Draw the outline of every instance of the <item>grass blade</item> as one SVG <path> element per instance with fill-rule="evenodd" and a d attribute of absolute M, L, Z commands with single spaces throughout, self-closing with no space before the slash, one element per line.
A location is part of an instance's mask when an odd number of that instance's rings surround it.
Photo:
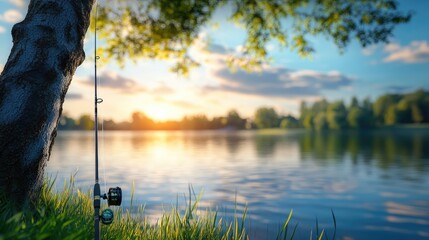
<path fill-rule="evenodd" d="M 332 209 L 331 208 L 332 218 L 333 216 L 334 227 L 334 231 L 333 235 L 332 240 L 335 240 L 336 236 L 336 231 L 337 227 L 335 215 Z"/>
<path fill-rule="evenodd" d="M 324 230 L 323 229 L 319 237 L 318 236 L 318 240 L 322 240 L 324 234 Z"/>
<path fill-rule="evenodd" d="M 298 225 L 299 224 L 296 224 L 293 231 L 291 236 L 290 239 L 291 240 L 292 240 L 296 232 Z"/>

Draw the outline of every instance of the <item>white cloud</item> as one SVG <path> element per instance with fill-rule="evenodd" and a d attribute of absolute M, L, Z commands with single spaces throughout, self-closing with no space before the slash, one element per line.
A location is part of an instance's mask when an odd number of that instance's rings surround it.
<path fill-rule="evenodd" d="M 401 48 L 399 44 L 395 43 L 389 43 L 391 44 L 387 44 L 384 49 L 386 53 L 387 52 L 392 52 L 399 51 Z"/>
<path fill-rule="evenodd" d="M 217 90 L 257 96 L 284 98 L 290 98 L 320 96 L 322 91 L 327 90 L 338 90 L 350 87 L 353 82 L 353 78 L 342 74 L 336 71 L 326 72 L 319 72 L 312 70 L 296 70 L 279 67 L 265 66 L 257 72 L 247 72 L 242 70 L 238 70 L 234 73 L 229 70 L 227 66 L 214 70 L 212 74 L 220 85 L 213 87 L 208 87 L 209 90 Z"/>
<path fill-rule="evenodd" d="M 200 34 L 199 38 L 196 39 L 193 46 L 190 51 L 193 58 L 194 58 L 199 62 L 203 63 L 210 68 L 217 68 L 223 65 L 227 59 L 227 58 L 231 56 L 235 53 L 240 51 L 239 47 L 235 50 L 227 48 L 221 45 L 212 43 L 206 39 L 205 34 Z"/>
<path fill-rule="evenodd" d="M 9 10 L 2 14 L 0 16 L 0 20 L 5 22 L 12 23 L 16 23 L 23 19 L 23 16 L 19 11 L 15 10 Z"/>
<path fill-rule="evenodd" d="M 16 6 L 21 7 L 25 6 L 26 2 L 26 0 L 10 0 L 8 1 Z"/>
<path fill-rule="evenodd" d="M 3 70 L 4 66 L 1 64 L 0 65 L 0 74 Z"/>
<path fill-rule="evenodd" d="M 0 33 L 1 33 L 5 32 L 5 28 L 1 26 L 0 27 Z"/>
<path fill-rule="evenodd" d="M 130 94 L 137 93 L 145 91 L 145 88 L 141 86 L 138 82 L 133 79 L 122 76 L 117 74 L 117 73 L 110 71 L 103 71 L 102 73 L 98 75 L 99 85 L 99 87 L 106 88 Z M 93 86 L 94 82 L 93 81 L 93 77 L 92 77 L 85 80 L 78 81 L 81 83 L 85 85 Z"/>
<path fill-rule="evenodd" d="M 233 73 L 229 68 L 227 62 L 229 57 L 240 55 L 240 48 L 234 49 L 229 49 L 223 46 L 212 43 L 204 47 L 204 41 L 197 41 L 197 43 L 192 56 L 198 61 L 203 62 L 205 67 L 208 68 L 208 76 L 216 81 L 216 85 L 208 86 L 204 90 L 225 92 L 267 97 L 273 97 L 286 99 L 289 98 L 311 97 L 320 96 L 324 90 L 332 90 L 345 89 L 351 86 L 354 78 L 343 74 L 337 71 L 324 72 L 320 72 L 312 70 L 302 70 L 290 69 L 282 67 L 274 67 L 264 63 L 257 71 L 249 72 L 238 69 Z"/>
<path fill-rule="evenodd" d="M 429 46 L 428 42 L 424 41 L 413 41 L 410 45 L 406 46 L 402 46 L 396 43 L 392 43 L 385 46 L 384 51 L 389 55 L 384 58 L 384 62 L 393 62 L 395 61 L 409 63 L 429 62 Z"/>
<path fill-rule="evenodd" d="M 371 45 L 362 49 L 362 53 L 366 56 L 369 56 L 375 53 L 378 48 L 379 45 Z"/>

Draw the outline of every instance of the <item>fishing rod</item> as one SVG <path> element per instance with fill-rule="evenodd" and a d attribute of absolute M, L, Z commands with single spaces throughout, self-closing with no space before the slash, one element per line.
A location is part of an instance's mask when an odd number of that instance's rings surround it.
<path fill-rule="evenodd" d="M 101 199 L 107 200 L 109 206 L 120 206 L 122 201 L 122 191 L 120 187 L 110 188 L 107 194 L 105 193 L 101 195 L 99 180 L 98 167 L 99 160 L 98 147 L 98 104 L 102 104 L 103 100 L 102 98 L 98 98 L 97 80 L 97 61 L 99 60 L 99 56 L 97 56 L 97 8 L 98 2 L 96 2 L 95 7 L 95 18 L 94 25 L 95 29 L 94 34 L 94 92 L 95 99 L 94 104 L 94 113 L 95 123 L 94 127 L 95 137 L 95 173 L 94 196 L 94 222 L 95 240 L 100 240 L 100 219 L 103 224 L 111 224 L 113 221 L 113 211 L 108 208 L 104 209 L 100 216 Z"/>

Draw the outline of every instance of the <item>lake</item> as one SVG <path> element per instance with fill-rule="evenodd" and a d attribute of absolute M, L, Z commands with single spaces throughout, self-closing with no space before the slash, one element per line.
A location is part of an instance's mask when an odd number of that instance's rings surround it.
<path fill-rule="evenodd" d="M 317 221 L 320 229 L 325 228 L 331 238 L 334 226 L 331 209 L 334 213 L 337 223 L 337 239 L 429 239 L 429 129 L 409 129 L 393 130 L 380 130 L 329 132 L 319 133 L 302 130 L 280 131 L 149 131 L 143 132 L 107 131 L 100 134 L 100 172 L 102 191 L 106 188 L 120 186 L 124 193 L 123 206 L 129 207 L 133 182 L 135 186 L 133 205 L 146 204 L 145 213 L 151 219 L 157 219 L 163 210 L 177 204 L 184 206 L 190 184 L 197 195 L 202 192 L 200 208 L 217 209 L 222 217 L 230 219 L 236 210 L 240 217 L 246 205 L 248 210 L 247 225 L 251 239 L 273 239 L 289 213 L 293 209 L 292 225 L 298 223 L 297 239 L 309 239 L 311 232 L 315 235 Z M 75 131 L 63 131 L 58 133 L 46 171 L 48 175 L 57 176 L 57 186 L 60 190 L 63 182 L 75 173 L 75 185 L 86 191 L 94 185 L 94 147 L 93 132 Z"/>

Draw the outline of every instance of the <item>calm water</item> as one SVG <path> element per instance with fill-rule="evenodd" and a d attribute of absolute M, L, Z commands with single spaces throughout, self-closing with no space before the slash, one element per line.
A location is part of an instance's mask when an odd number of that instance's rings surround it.
<path fill-rule="evenodd" d="M 305 131 L 271 132 L 239 131 L 235 132 L 211 131 L 196 132 L 188 131 L 166 132 L 105 132 L 100 145 L 100 176 L 107 181 L 108 187 L 121 186 L 124 192 L 123 206 L 129 206 L 132 183 L 135 184 L 134 204 L 146 204 L 146 214 L 152 219 L 156 219 L 162 211 L 178 202 L 182 206 L 190 183 L 196 193 L 204 192 L 200 207 L 217 209 L 225 219 L 233 215 L 236 201 L 239 214 L 248 206 L 247 222 L 252 239 L 272 239 L 278 228 L 287 217 L 289 211 L 293 208 L 293 224 L 299 223 L 298 239 L 309 239 L 311 229 L 314 233 L 317 217 L 320 228 L 325 228 L 331 237 L 333 227 L 332 208 L 337 220 L 337 239 L 429 239 L 429 130 L 378 130 L 377 131 L 314 133 Z M 62 185 L 62 181 L 76 172 L 76 185 L 86 190 L 92 187 L 94 176 L 93 132 L 59 132 L 47 170 L 48 174 L 58 175 L 58 186 Z"/>

